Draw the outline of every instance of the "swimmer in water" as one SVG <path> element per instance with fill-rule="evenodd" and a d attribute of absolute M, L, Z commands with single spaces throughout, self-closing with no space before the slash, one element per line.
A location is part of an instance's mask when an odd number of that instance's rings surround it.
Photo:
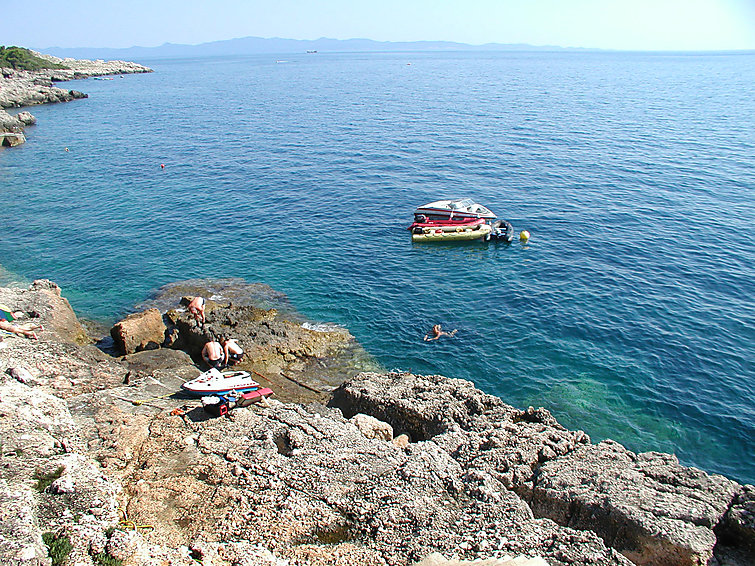
<path fill-rule="evenodd" d="M 440 324 L 435 324 L 431 329 L 424 337 L 424 341 L 429 341 L 438 340 L 442 336 L 453 337 L 456 333 L 458 329 L 454 329 L 451 333 L 443 331 Z"/>

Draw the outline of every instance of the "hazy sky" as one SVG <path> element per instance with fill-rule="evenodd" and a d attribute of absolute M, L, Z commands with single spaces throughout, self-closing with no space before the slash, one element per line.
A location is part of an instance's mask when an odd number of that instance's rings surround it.
<path fill-rule="evenodd" d="M 368 2 L 361 0 L 130 0 L 126 1 L 70 0 L 64 2 L 42 1 L 23 3 L 23 8 L 3 8 L 0 44 L 34 47 L 109 47 L 154 46 L 167 42 L 192 44 L 249 36 L 312 39 L 327 37 L 340 39 L 359 38 L 394 41 L 444 40 L 475 44 L 493 42 L 641 50 L 704 50 L 755 49 L 755 0 L 375 0 Z"/>

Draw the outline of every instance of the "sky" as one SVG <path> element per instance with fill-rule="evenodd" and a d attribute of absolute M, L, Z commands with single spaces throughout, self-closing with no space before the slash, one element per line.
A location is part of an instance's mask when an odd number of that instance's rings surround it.
<path fill-rule="evenodd" d="M 334 38 L 338 39 L 365 38 L 380 41 L 442 40 L 473 44 L 503 43 L 631 50 L 755 50 L 755 0 L 378 0 L 158 0 L 105 1 L 101 0 L 39 0 L 25 3 L 22 9 L 2 9 L 0 44 L 37 48 L 54 47 L 150 47 L 168 43 L 195 44 L 249 36 L 300 39 Z"/>

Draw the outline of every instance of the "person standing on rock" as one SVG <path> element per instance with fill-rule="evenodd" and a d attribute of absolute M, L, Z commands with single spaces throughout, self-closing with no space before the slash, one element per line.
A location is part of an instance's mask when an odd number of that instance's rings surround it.
<path fill-rule="evenodd" d="M 244 351 L 235 339 L 227 338 L 222 338 L 221 343 L 223 347 L 225 365 L 234 365 L 240 361 L 244 355 Z"/>
<path fill-rule="evenodd" d="M 202 296 L 197 296 L 192 299 L 189 303 L 187 307 L 188 310 L 196 320 L 198 324 L 204 325 L 205 321 L 205 300 Z"/>
<path fill-rule="evenodd" d="M 207 364 L 212 368 L 220 370 L 225 365 L 225 357 L 224 350 L 220 343 L 214 340 L 212 341 L 208 341 L 203 348 L 202 353 L 202 357 Z"/>

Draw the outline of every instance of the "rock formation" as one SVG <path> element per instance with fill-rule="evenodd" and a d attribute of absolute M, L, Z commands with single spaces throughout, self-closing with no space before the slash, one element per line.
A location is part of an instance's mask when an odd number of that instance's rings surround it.
<path fill-rule="evenodd" d="M 79 323 L 53 283 L 36 281 L 30 289 L 0 289 L 0 302 L 24 310 L 46 326 L 38 341 L 5 335 L 0 350 L 0 555 L 9 564 L 50 565 L 49 553 L 64 557 L 61 564 L 92 566 L 117 559 L 125 565 L 187 565 L 376 564 L 464 564 L 478 559 L 487 564 L 611 565 L 662 564 L 752 565 L 755 524 L 753 488 L 679 464 L 671 455 L 632 453 L 610 440 L 594 446 L 583 432 L 566 430 L 544 409 L 517 410 L 463 380 L 403 373 L 365 372 L 354 375 L 329 396 L 329 405 L 290 403 L 275 399 L 210 419 L 197 400 L 180 395 L 180 383 L 199 372 L 187 352 L 165 348 L 114 358 L 83 342 Z M 208 304 L 207 328 L 233 334 L 268 367 L 305 368 L 344 342 L 322 344 L 279 303 L 272 314 L 270 301 L 238 306 L 220 294 Z M 179 329 L 176 345 L 191 344 L 202 331 L 183 311 L 164 314 Z M 317 374 L 300 374 L 310 385 Z"/>
<path fill-rule="evenodd" d="M 0 68 L 0 109 L 69 101 L 88 97 L 84 93 L 74 90 L 68 90 L 57 87 L 54 83 L 103 75 L 124 74 L 151 72 L 151 69 L 135 63 L 120 61 L 93 61 L 69 59 L 63 59 L 38 53 L 34 54 L 53 63 L 65 65 L 66 69 L 49 69 L 37 71 L 27 71 L 8 68 Z M 22 128 L 35 122 L 34 117 L 27 112 L 23 112 L 14 117 L 3 110 L 0 110 L 0 145 L 17 145 L 26 141 Z"/>
<path fill-rule="evenodd" d="M 130 354 L 147 349 L 157 349 L 166 341 L 165 335 L 167 328 L 163 321 L 162 315 L 155 307 L 140 313 L 136 313 L 117 323 L 111 330 L 111 335 L 118 349 L 125 354 Z"/>

